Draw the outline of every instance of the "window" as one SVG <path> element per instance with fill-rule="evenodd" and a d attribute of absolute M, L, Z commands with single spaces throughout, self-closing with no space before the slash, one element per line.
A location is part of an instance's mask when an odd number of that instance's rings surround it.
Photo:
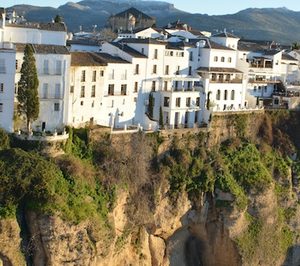
<path fill-rule="evenodd" d="M 189 60 L 192 61 L 193 61 L 193 54 L 192 50 L 189 54 Z"/>
<path fill-rule="evenodd" d="M 196 106 L 200 106 L 200 97 L 197 97 L 196 100 Z"/>
<path fill-rule="evenodd" d="M 134 101 L 136 104 L 137 100 L 137 97 L 134 97 Z"/>
<path fill-rule="evenodd" d="M 81 86 L 81 88 L 80 97 L 83 98 L 85 97 L 85 86 Z"/>
<path fill-rule="evenodd" d="M 157 74 L 157 65 L 153 65 L 153 74 Z"/>
<path fill-rule="evenodd" d="M 139 64 L 136 64 L 135 67 L 135 74 L 139 74 Z"/>
<path fill-rule="evenodd" d="M 3 103 L 0 103 L 0 112 L 3 112 Z"/>
<path fill-rule="evenodd" d="M 218 57 L 216 55 L 214 58 L 214 62 L 218 62 Z"/>
<path fill-rule="evenodd" d="M 231 100 L 234 100 L 235 98 L 235 91 L 233 89 L 231 92 Z"/>
<path fill-rule="evenodd" d="M 180 107 L 181 102 L 181 98 L 177 97 L 179 98 L 176 98 L 176 107 Z"/>
<path fill-rule="evenodd" d="M 18 71 L 19 65 L 19 63 L 17 59 L 15 62 L 16 71 L 17 69 Z"/>
<path fill-rule="evenodd" d="M 164 90 L 167 91 L 168 89 L 168 81 L 164 81 Z"/>
<path fill-rule="evenodd" d="M 254 87 L 254 92 L 258 91 L 257 90 L 257 87 L 255 85 Z"/>
<path fill-rule="evenodd" d="M 154 52 L 154 59 L 157 59 L 158 57 L 158 49 L 155 49 Z"/>
<path fill-rule="evenodd" d="M 228 62 L 231 63 L 232 62 L 232 58 L 230 57 L 228 57 Z"/>
<path fill-rule="evenodd" d="M 166 65 L 165 68 L 165 75 L 169 75 L 169 65 Z"/>
<path fill-rule="evenodd" d="M 175 91 L 177 91 L 179 87 L 179 82 L 177 81 L 175 81 L 174 87 Z"/>
<path fill-rule="evenodd" d="M 3 93 L 4 91 L 4 83 L 0 83 L 0 93 Z"/>
<path fill-rule="evenodd" d="M 191 106 L 191 99 L 192 98 L 188 97 L 186 99 L 186 106 L 189 107 Z"/>
<path fill-rule="evenodd" d="M 42 93 L 42 97 L 43 99 L 47 99 L 48 97 L 48 83 L 44 83 L 43 86 Z"/>
<path fill-rule="evenodd" d="M 180 66 L 177 66 L 176 76 L 177 75 L 181 74 L 180 73 Z"/>
<path fill-rule="evenodd" d="M 192 67 L 190 65 L 189 68 L 188 75 L 192 75 Z"/>
<path fill-rule="evenodd" d="M 94 108 L 94 101 L 92 101 L 91 107 Z"/>
<path fill-rule="evenodd" d="M 135 82 L 134 87 L 134 93 L 137 93 L 138 91 L 138 82 Z"/>
<path fill-rule="evenodd" d="M 164 97 L 164 107 L 169 107 L 170 102 L 170 98 L 168 97 Z"/>
<path fill-rule="evenodd" d="M 224 92 L 224 100 L 227 100 L 227 93 L 228 93 L 226 89 Z"/>
<path fill-rule="evenodd" d="M 152 91 L 154 91 L 156 90 L 156 81 L 152 81 L 152 89 L 151 87 Z"/>
<path fill-rule="evenodd" d="M 81 73 L 81 82 L 85 82 L 86 78 L 86 72 L 84 69 Z"/>
<path fill-rule="evenodd" d="M 92 82 L 96 82 L 97 71 L 93 71 L 92 78 Z"/>
<path fill-rule="evenodd" d="M 74 86 L 70 86 L 70 93 L 74 93 Z"/>
<path fill-rule="evenodd" d="M 221 57 L 221 62 L 225 62 L 225 57 Z"/>
<path fill-rule="evenodd" d="M 192 83 L 193 82 L 189 81 L 187 83 L 187 89 L 190 90 L 192 89 Z"/>
<path fill-rule="evenodd" d="M 103 77 L 104 75 L 104 70 L 101 70 L 100 73 L 100 77 Z"/>
<path fill-rule="evenodd" d="M 267 86 L 264 87 L 264 92 L 267 92 Z"/>
<path fill-rule="evenodd" d="M 45 74 L 49 74 L 49 60 L 44 60 L 43 69 L 43 73 Z"/>
<path fill-rule="evenodd" d="M 80 104 L 82 107 L 84 105 L 84 101 L 81 101 Z"/>
<path fill-rule="evenodd" d="M 54 111 L 60 111 L 60 107 L 59 103 L 54 103 Z"/>
<path fill-rule="evenodd" d="M 0 59 L 0 73 L 5 74 L 6 72 L 5 59 Z"/>
<path fill-rule="evenodd" d="M 114 84 L 109 84 L 108 87 L 108 95 L 114 95 Z"/>
<path fill-rule="evenodd" d="M 221 98 L 221 92 L 222 91 L 218 90 L 217 89 L 216 100 L 220 100 Z"/>
<path fill-rule="evenodd" d="M 60 84 L 55 84 L 55 99 L 57 99 L 61 98 L 61 88 Z"/>
<path fill-rule="evenodd" d="M 126 95 L 127 93 L 127 85 L 126 84 L 122 84 L 121 87 L 121 95 Z"/>
<path fill-rule="evenodd" d="M 96 87 L 97 86 L 93 85 L 91 91 L 91 97 L 95 97 L 96 95 Z"/>
<path fill-rule="evenodd" d="M 214 81 L 218 80 L 217 79 L 217 75 L 214 73 L 213 72 L 211 80 Z"/>
<path fill-rule="evenodd" d="M 56 60 L 56 70 L 55 71 L 56 75 L 61 75 L 62 73 L 62 61 L 60 60 Z"/>

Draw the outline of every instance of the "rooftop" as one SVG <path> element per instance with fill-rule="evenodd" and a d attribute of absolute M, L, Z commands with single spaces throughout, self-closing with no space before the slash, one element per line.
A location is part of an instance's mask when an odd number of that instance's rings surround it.
<path fill-rule="evenodd" d="M 230 33 L 226 32 L 222 32 L 222 33 L 215 34 L 211 37 L 216 37 L 227 38 L 231 38 L 240 39 L 240 38 Z"/>
<path fill-rule="evenodd" d="M 98 56 L 97 55 L 96 53 L 86 52 L 71 52 L 71 66 L 105 66 L 108 64 Z"/>
<path fill-rule="evenodd" d="M 282 60 L 297 61 L 299 61 L 297 59 L 290 55 L 286 53 L 283 53 L 282 56 Z"/>
<path fill-rule="evenodd" d="M 39 54 L 70 54 L 69 51 L 66 46 L 54 45 L 35 44 L 30 44 L 32 47 L 34 51 L 34 53 Z M 16 51 L 19 52 L 24 52 L 26 45 L 27 44 L 23 44 L 17 43 L 16 46 Z"/>
<path fill-rule="evenodd" d="M 124 38 L 120 40 L 119 41 L 119 42 L 126 43 L 136 43 L 149 44 L 166 45 L 166 43 L 164 42 L 158 41 L 154 39 L 150 38 L 141 39 L 135 38 Z"/>
<path fill-rule="evenodd" d="M 141 53 L 140 53 L 134 49 L 130 47 L 126 44 L 122 43 L 122 39 L 120 42 L 112 42 L 109 44 L 113 45 L 121 50 L 122 50 L 126 53 L 132 56 L 132 57 L 139 58 L 147 58 L 147 56 Z"/>
<path fill-rule="evenodd" d="M 66 32 L 67 30 L 65 23 L 41 23 L 25 22 L 27 23 L 17 24 L 7 24 L 6 27 L 11 27 L 26 28 L 30 28 L 43 30 L 52 31 L 59 31 Z"/>
<path fill-rule="evenodd" d="M 135 8 L 132 7 L 126 10 L 116 14 L 111 17 L 129 17 L 129 14 L 131 14 L 137 18 L 142 19 L 154 20 L 154 18 L 149 16 L 146 14 Z"/>

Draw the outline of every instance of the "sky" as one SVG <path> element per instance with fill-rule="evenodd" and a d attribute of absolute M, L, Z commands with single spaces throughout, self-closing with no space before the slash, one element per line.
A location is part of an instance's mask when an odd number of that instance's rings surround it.
<path fill-rule="evenodd" d="M 213 15 L 227 14 L 231 14 L 250 7 L 262 8 L 267 7 L 285 7 L 292 10 L 296 11 L 300 11 L 299 0 L 208 0 L 210 1 L 204 0 L 166 0 L 166 2 L 173 3 L 176 8 L 193 13 L 197 13 Z M 64 4 L 70 0 L 6 0 L 0 0 L 0 6 L 6 7 L 18 4 L 27 4 L 41 6 L 50 6 L 57 7 Z M 73 0 L 74 3 L 79 1 Z"/>

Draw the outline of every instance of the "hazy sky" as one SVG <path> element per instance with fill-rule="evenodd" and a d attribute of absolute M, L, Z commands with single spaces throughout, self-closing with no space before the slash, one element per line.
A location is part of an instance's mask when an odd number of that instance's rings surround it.
<path fill-rule="evenodd" d="M 292 10 L 300 11 L 299 0 L 184 0 L 166 0 L 166 1 L 174 4 L 179 9 L 187 11 L 194 13 L 211 14 L 222 14 L 235 13 L 243 9 L 251 7 L 256 7 L 260 8 L 265 7 L 286 7 Z M 18 4 L 27 4 L 43 6 L 52 6 L 57 7 L 60 5 L 65 4 L 68 0 L 8 0 L 0 0 L 0 6 L 6 7 Z M 79 2 L 75 0 L 74 2 Z"/>

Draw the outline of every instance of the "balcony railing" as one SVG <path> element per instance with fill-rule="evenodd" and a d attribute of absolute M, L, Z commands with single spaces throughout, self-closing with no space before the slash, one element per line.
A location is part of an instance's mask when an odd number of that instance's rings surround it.
<path fill-rule="evenodd" d="M 235 79 L 228 80 L 224 79 L 210 79 L 210 82 L 213 83 L 228 83 L 235 84 L 233 83 L 238 84 L 239 84 L 243 82 L 243 80 L 239 78 L 235 78 Z"/>
<path fill-rule="evenodd" d="M 198 87 L 194 86 L 190 88 L 176 88 L 172 87 L 166 88 L 164 88 L 160 91 L 172 92 L 176 92 L 174 93 L 179 92 L 183 93 L 186 92 L 199 92 L 201 87 Z"/>
<path fill-rule="evenodd" d="M 281 80 L 272 79 L 268 79 L 260 78 L 256 79 L 258 78 L 251 78 L 247 81 L 250 83 L 279 83 L 280 81 Z"/>

